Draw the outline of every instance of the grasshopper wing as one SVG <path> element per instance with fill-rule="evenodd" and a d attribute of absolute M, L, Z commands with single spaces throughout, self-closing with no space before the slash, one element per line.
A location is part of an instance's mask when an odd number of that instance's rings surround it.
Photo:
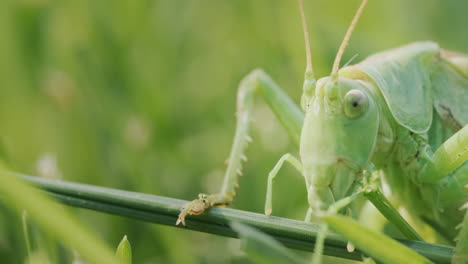
<path fill-rule="evenodd" d="M 468 121 L 468 55 L 465 55 L 446 51 L 442 51 L 440 62 L 435 65 L 431 78 L 433 86 L 434 104 L 436 110 L 442 119 L 453 131 L 457 131 L 463 127 Z"/>

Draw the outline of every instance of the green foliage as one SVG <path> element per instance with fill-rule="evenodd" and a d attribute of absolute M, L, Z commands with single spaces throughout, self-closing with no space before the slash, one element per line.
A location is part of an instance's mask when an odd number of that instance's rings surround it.
<path fill-rule="evenodd" d="M 83 257 L 93 263 L 113 264 L 116 260 L 109 249 L 97 238 L 72 217 L 67 210 L 61 205 L 51 200 L 43 193 L 26 183 L 14 174 L 3 171 L 0 174 L 0 194 L 4 203 L 13 210 L 19 210 L 20 214 L 24 209 L 28 212 L 32 220 L 42 229 L 64 243 L 68 248 L 77 250 Z M 25 232 L 29 253 L 31 252 L 29 244 L 29 237 L 28 232 Z M 26 226 L 24 221 L 22 225 Z"/>
<path fill-rule="evenodd" d="M 198 192 L 215 192 L 221 183 L 224 161 L 227 156 L 234 132 L 235 93 L 239 80 L 253 68 L 262 67 L 298 102 L 302 84 L 305 59 L 299 13 L 295 0 L 221 1 L 133 1 L 111 0 L 94 1 L 52 0 L 1 0 L 0 5 L 0 124 L 1 154 L 11 168 L 24 173 L 192 200 Z M 468 53 L 466 31 L 468 2 L 456 0 L 397 0 L 393 1 L 371 1 L 357 28 L 344 58 L 343 63 L 357 53 L 359 61 L 369 54 L 418 40 L 433 40 L 445 48 Z M 75 209 L 76 217 L 110 245 L 120 240 L 123 232 L 132 238 L 134 263 L 156 262 L 167 263 L 212 263 L 229 262 L 236 253 L 228 240 L 195 232 L 181 232 L 165 227 L 147 224 L 124 218 Z M 234 207 L 256 212 L 263 212 L 267 174 L 281 154 L 294 150 L 283 131 L 261 104 L 257 111 L 253 137 L 256 142 L 247 152 L 250 163 L 246 166 Z M 309 21 L 315 70 L 319 76 L 329 74 L 336 50 L 359 1 L 323 0 L 310 0 L 305 3 Z M 23 263 L 27 253 L 20 217 L 5 205 L 4 199 L 0 198 L 0 255 L 5 263 Z M 281 173 L 292 177 L 278 177 L 278 186 L 289 186 L 274 190 L 275 215 L 303 220 L 307 205 L 303 182 L 293 169 L 286 168 Z M 45 235 L 48 258 L 66 261 L 73 255 Z"/>
<path fill-rule="evenodd" d="M 432 262 L 406 247 L 385 235 L 371 230 L 360 225 L 355 221 L 349 217 L 341 216 L 335 215 L 337 216 L 327 216 L 322 218 L 331 226 L 331 228 L 345 235 L 350 241 L 359 248 L 363 249 L 366 253 L 377 258 L 384 263 L 394 263 L 396 264 L 401 263 L 428 264 Z M 382 251 L 383 246 L 386 250 Z"/>
<path fill-rule="evenodd" d="M 243 224 L 234 222 L 231 225 L 234 230 L 238 232 L 241 240 L 241 249 L 256 263 L 269 264 L 267 263 L 279 264 L 286 263 L 305 264 L 306 262 L 271 237 L 253 228 Z"/>
<path fill-rule="evenodd" d="M 132 262 L 132 251 L 131 246 L 127 238 L 127 236 L 124 236 L 122 240 L 119 244 L 116 251 L 116 255 L 119 260 L 119 264 L 131 264 Z"/>

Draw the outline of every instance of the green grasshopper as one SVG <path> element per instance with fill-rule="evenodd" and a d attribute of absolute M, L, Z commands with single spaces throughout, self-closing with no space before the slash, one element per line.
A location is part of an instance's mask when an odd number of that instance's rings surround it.
<path fill-rule="evenodd" d="M 405 207 L 412 219 L 430 226 L 442 237 L 456 245 L 453 263 L 468 263 L 468 218 L 460 208 L 468 201 L 468 76 L 468 56 L 444 50 L 433 42 L 418 42 L 374 55 L 355 65 L 339 68 L 342 55 L 368 0 L 363 0 L 347 32 L 336 56 L 330 76 L 316 80 L 312 67 L 311 53 L 302 0 L 299 0 L 305 41 L 307 62 L 300 109 L 263 70 L 255 70 L 242 80 L 238 91 L 237 104 L 237 126 L 221 192 L 209 195 L 203 194 L 182 208 L 177 223 L 185 223 L 185 215 L 197 215 L 210 207 L 230 204 L 235 196 L 242 164 L 246 159 L 244 152 L 250 139 L 248 134 L 254 100 L 259 95 L 266 101 L 299 149 L 300 160 L 289 153 L 282 156 L 269 175 L 265 211 L 268 216 L 272 213 L 272 182 L 285 161 L 289 162 L 304 176 L 308 194 L 309 208 L 306 215 L 306 221 L 321 221 L 323 227 L 316 243 L 313 263 L 320 263 L 323 243 L 329 226 L 371 256 L 385 263 L 400 263 L 394 259 L 385 257 L 386 246 L 377 244 L 363 245 L 364 237 L 375 232 L 366 229 L 357 235 L 346 232 L 333 216 L 339 213 L 356 217 L 360 208 L 351 206 L 358 197 L 365 197 L 409 239 L 421 240 L 420 236 L 399 214 L 396 207 Z M 392 205 L 387 201 L 381 190 L 383 184 L 390 186 Z"/>

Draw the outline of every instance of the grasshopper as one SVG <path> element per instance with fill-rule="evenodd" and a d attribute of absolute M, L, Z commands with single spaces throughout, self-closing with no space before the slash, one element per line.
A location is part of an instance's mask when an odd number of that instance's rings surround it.
<path fill-rule="evenodd" d="M 397 208 L 402 207 L 408 210 L 410 218 L 430 226 L 443 238 L 456 245 L 453 263 L 468 263 L 468 216 L 460 209 L 468 200 L 468 75 L 468 55 L 443 50 L 434 42 L 418 42 L 376 54 L 355 65 L 340 68 L 340 62 L 351 35 L 367 3 L 363 0 L 347 31 L 336 56 L 330 76 L 316 79 L 313 71 L 309 40 L 302 0 L 299 0 L 306 50 L 306 68 L 300 109 L 263 70 L 255 70 L 241 81 L 237 98 L 237 126 L 223 184 L 219 193 L 207 195 L 203 194 L 182 208 L 177 223 L 185 224 L 185 216 L 200 214 L 209 207 L 230 204 L 234 199 L 242 164 L 246 159 L 244 152 L 250 139 L 248 134 L 254 100 L 257 95 L 266 101 L 299 149 L 300 159 L 289 153 L 282 156 L 268 176 L 265 214 L 270 215 L 272 211 L 272 192 L 273 180 L 285 162 L 292 164 L 304 177 L 308 195 L 309 208 L 306 214 L 306 221 L 320 221 L 323 229 L 317 239 L 313 263 L 320 263 L 323 243 L 329 226 L 372 257 L 384 263 L 401 263 L 397 260 L 385 257 L 386 245 L 363 245 L 363 237 L 375 231 L 366 230 L 358 235 L 343 231 L 331 215 L 344 214 L 355 218 L 360 208 L 351 206 L 358 197 L 365 197 L 409 239 L 423 240 L 398 212 Z M 390 186 L 391 205 L 381 190 L 383 184 Z"/>

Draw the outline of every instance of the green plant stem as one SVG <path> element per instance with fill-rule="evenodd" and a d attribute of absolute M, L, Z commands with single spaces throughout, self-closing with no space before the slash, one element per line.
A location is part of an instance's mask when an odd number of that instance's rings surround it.
<path fill-rule="evenodd" d="M 256 228 L 272 236 L 286 246 L 290 248 L 306 251 L 312 251 L 314 247 L 314 242 L 318 233 L 319 225 L 305 222 L 226 208 L 212 208 L 202 215 L 187 217 L 187 227 L 174 226 L 181 208 L 187 201 L 153 195 L 139 193 L 56 180 L 20 175 L 20 176 L 46 191 L 57 200 L 68 205 L 74 206 L 161 224 L 172 226 L 176 228 L 183 228 L 230 237 L 238 237 L 237 233 L 228 224 L 233 221 L 242 223 Z M 408 240 L 397 240 L 401 243 L 431 260 L 438 263 L 450 263 L 453 247 Z M 346 250 L 347 241 L 336 234 L 330 233 L 326 238 L 324 254 L 328 255 L 350 259 L 360 260 L 362 253 L 357 250 L 351 253 Z"/>
<path fill-rule="evenodd" d="M 373 203 L 373 204 L 390 222 L 394 224 L 397 228 L 406 238 L 419 241 L 424 241 L 420 236 L 406 221 L 395 209 L 385 196 L 378 190 L 374 190 L 369 192 L 364 192 L 364 196 Z"/>

